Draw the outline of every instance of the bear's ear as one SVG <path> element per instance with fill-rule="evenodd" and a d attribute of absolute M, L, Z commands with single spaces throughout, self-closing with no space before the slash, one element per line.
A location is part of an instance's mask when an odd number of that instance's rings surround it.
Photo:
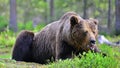
<path fill-rule="evenodd" d="M 99 23 L 97 19 L 90 18 L 90 20 L 92 20 L 97 26 L 98 24 Z"/>
<path fill-rule="evenodd" d="M 78 18 L 76 16 L 72 16 L 70 19 L 70 24 L 73 26 L 77 24 L 78 24 Z"/>

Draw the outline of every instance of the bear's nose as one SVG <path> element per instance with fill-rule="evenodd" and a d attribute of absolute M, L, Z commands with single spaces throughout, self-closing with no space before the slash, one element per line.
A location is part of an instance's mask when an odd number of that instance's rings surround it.
<path fill-rule="evenodd" d="M 90 40 L 91 45 L 92 44 L 95 44 L 97 42 L 94 40 Z"/>

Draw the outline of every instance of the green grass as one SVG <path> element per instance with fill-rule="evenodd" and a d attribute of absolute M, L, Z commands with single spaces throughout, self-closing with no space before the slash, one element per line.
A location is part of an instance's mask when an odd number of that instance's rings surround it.
<path fill-rule="evenodd" d="M 20 62 L 14 60 L 6 59 L 0 59 L 0 68 L 42 68 L 40 67 L 44 68 L 48 68 L 47 67 L 46 65 L 41 65 L 36 63 L 32 63 L 22 62 L 18 61 Z"/>
<path fill-rule="evenodd" d="M 82 56 L 82 58 L 79 58 L 77 57 L 73 59 L 69 59 L 62 61 L 58 61 L 57 63 L 53 63 L 48 66 L 51 68 L 115 68 L 119 67 L 119 62 L 114 58 L 113 57 L 113 56 L 104 57 L 100 54 L 97 54 L 89 52 L 89 53 L 86 54 L 86 56 Z"/>
<path fill-rule="evenodd" d="M 7 58 L 11 59 L 11 55 L 9 54 L 2 54 L 0 57 L 0 58 L 9 59 Z"/>
<path fill-rule="evenodd" d="M 14 60 L 11 60 L 11 56 L 12 48 L 15 42 L 16 36 L 17 34 L 14 33 L 8 30 L 9 31 L 1 32 L 0 35 L 0 68 L 34 68 L 32 67 L 37 68 L 41 68 L 39 67 L 46 68 L 119 68 L 120 66 L 120 47 L 116 47 L 105 45 L 107 44 L 98 45 L 98 46 L 102 52 L 106 53 L 108 55 L 105 57 L 104 58 L 101 54 L 88 52 L 89 53 L 84 53 L 81 58 L 78 58 L 77 56 L 73 59 L 59 60 L 58 62 L 54 62 L 44 65 L 39 64 L 35 63 L 34 63 L 18 62 Z M 108 36 L 110 35 L 106 36 L 106 38 L 113 42 L 116 41 L 120 40 L 120 36 Z M 40 29 L 43 27 L 38 27 L 35 29 Z M 38 30 L 34 30 L 35 32 Z M 84 56 L 85 55 L 87 56 Z"/>
<path fill-rule="evenodd" d="M 10 60 L 11 56 L 12 47 L 0 47 L 0 58 L 9 58 Z M 2 46 L 1 44 L 0 46 Z"/>
<path fill-rule="evenodd" d="M 15 39 L 16 35 L 16 34 L 11 31 L 7 30 L 8 31 L 1 32 L 0 35 L 0 47 L 12 47 L 15 42 L 16 38 Z"/>

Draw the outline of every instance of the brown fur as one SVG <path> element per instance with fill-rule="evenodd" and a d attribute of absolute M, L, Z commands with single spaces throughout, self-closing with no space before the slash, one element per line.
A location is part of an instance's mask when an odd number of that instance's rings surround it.
<path fill-rule="evenodd" d="M 77 14 L 73 12 L 69 12 L 65 14 L 60 18 L 61 19 L 50 24 L 43 28 L 40 32 L 36 33 L 35 34 L 33 42 L 32 42 L 33 44 L 30 50 L 32 54 L 32 58 L 33 62 L 42 63 L 47 63 L 49 59 L 51 62 L 51 60 L 55 60 L 62 59 L 71 58 L 72 56 L 72 54 L 77 55 L 80 53 L 84 52 L 82 51 L 88 52 L 86 51 L 91 50 L 91 45 L 95 45 L 96 37 L 97 33 L 97 31 L 95 35 L 94 33 L 94 29 L 92 29 L 89 23 L 89 21 L 83 19 Z M 97 49 L 96 45 L 94 50 L 93 48 L 93 52 L 96 48 Z M 97 25 L 96 23 L 95 27 Z M 30 58 L 29 60 L 31 60 Z"/>
<path fill-rule="evenodd" d="M 16 42 L 14 46 L 12 55 L 12 59 L 14 59 L 18 61 L 32 61 L 30 60 L 31 58 L 31 50 L 32 42 L 34 37 L 34 33 L 29 31 L 24 30 L 24 31 L 21 32 L 17 37 Z"/>
<path fill-rule="evenodd" d="M 89 19 L 87 19 L 88 24 L 89 22 L 90 28 L 91 28 L 93 33 L 94 33 L 96 38 L 97 38 L 98 32 L 98 20 L 91 18 Z"/>

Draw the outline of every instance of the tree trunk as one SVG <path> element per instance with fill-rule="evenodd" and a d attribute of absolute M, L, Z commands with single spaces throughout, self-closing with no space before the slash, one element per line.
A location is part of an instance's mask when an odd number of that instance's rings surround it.
<path fill-rule="evenodd" d="M 47 7 L 45 7 L 45 13 L 44 11 L 45 15 L 45 19 L 44 17 L 45 23 L 46 24 L 48 24 L 48 12 L 49 14 L 48 9 L 48 1 L 47 0 L 43 0 L 47 3 Z"/>
<path fill-rule="evenodd" d="M 50 21 L 53 21 L 54 19 L 54 0 L 50 0 Z"/>
<path fill-rule="evenodd" d="M 110 31 L 111 29 L 111 0 L 108 0 L 108 21 L 107 26 Z"/>
<path fill-rule="evenodd" d="M 115 27 L 116 35 L 120 35 L 120 0 L 116 0 L 115 4 L 116 6 L 116 20 Z"/>
<path fill-rule="evenodd" d="M 84 14 L 83 12 L 83 17 L 84 19 L 88 18 L 87 9 L 87 0 L 83 0 L 83 5 L 84 3 L 83 10 Z"/>
<path fill-rule="evenodd" d="M 17 32 L 17 22 L 16 9 L 16 0 L 10 0 L 10 18 L 9 25 L 9 29 L 15 32 Z"/>

